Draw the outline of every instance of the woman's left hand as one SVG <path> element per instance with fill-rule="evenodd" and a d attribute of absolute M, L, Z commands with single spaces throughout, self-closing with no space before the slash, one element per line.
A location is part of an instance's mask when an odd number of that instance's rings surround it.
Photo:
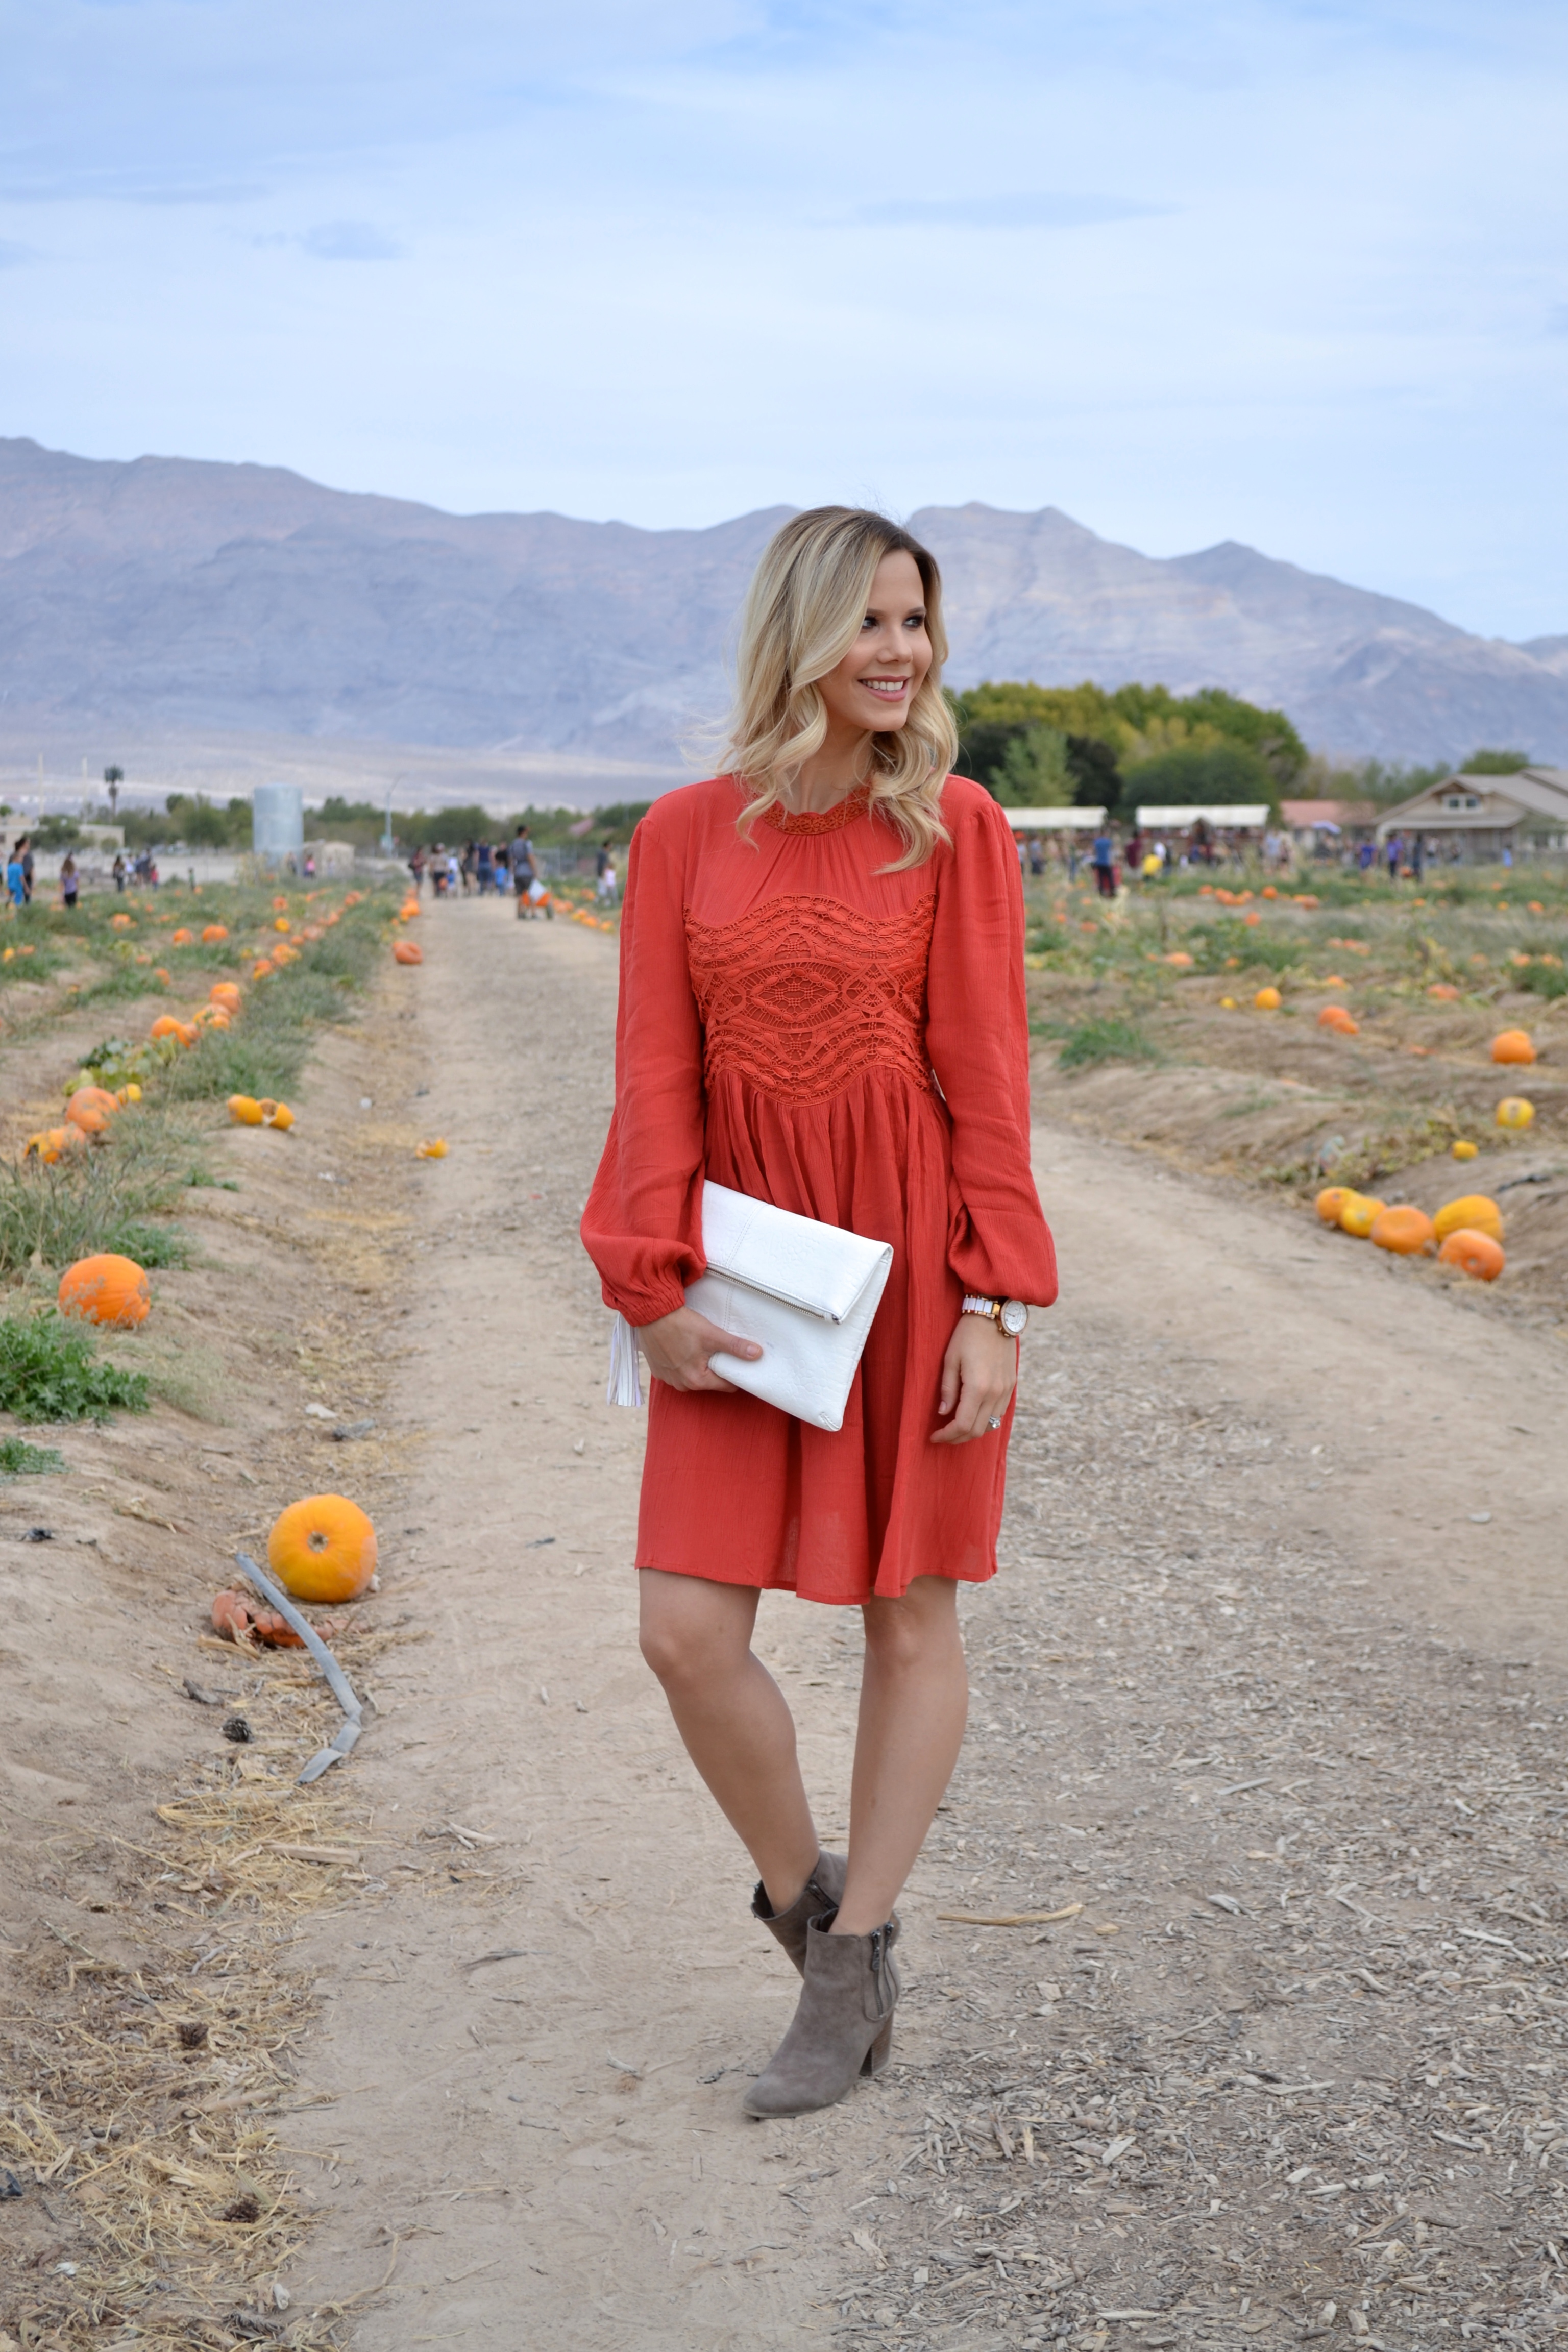
<path fill-rule="evenodd" d="M 1016 1382 L 1017 1343 L 987 1317 L 961 1313 L 944 1355 L 939 1408 L 945 1425 L 932 1434 L 931 1443 L 956 1445 L 997 1433 L 991 1425 L 1004 1417 Z"/>

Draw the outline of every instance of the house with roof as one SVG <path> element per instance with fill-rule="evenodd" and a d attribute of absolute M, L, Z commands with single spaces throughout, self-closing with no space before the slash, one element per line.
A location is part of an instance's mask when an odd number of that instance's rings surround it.
<path fill-rule="evenodd" d="M 1466 864 L 1496 863 L 1510 856 L 1568 848 L 1568 769 L 1532 765 L 1504 775 L 1455 773 L 1404 803 L 1384 812 L 1375 829 L 1380 844 L 1394 834 L 1423 837 L 1429 852 Z"/>

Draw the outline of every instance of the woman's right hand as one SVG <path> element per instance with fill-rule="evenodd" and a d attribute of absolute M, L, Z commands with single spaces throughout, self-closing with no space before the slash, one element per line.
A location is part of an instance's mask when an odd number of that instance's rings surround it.
<path fill-rule="evenodd" d="M 722 1350 L 749 1362 L 758 1360 L 764 1352 L 759 1344 L 726 1331 L 689 1307 L 685 1307 L 637 1329 L 637 1338 L 653 1376 L 681 1391 L 736 1393 L 734 1384 L 710 1370 L 710 1355 Z"/>

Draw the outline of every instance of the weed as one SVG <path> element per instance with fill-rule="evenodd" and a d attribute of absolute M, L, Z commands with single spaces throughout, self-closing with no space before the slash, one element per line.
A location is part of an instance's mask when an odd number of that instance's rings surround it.
<path fill-rule="evenodd" d="M 146 1376 L 100 1360 L 89 1332 L 67 1324 L 52 1312 L 26 1318 L 0 1318 L 0 1409 L 26 1423 L 91 1420 L 102 1423 L 113 1410 L 146 1411 L 151 1398 Z"/>
<path fill-rule="evenodd" d="M 189 1244 L 174 1225 L 149 1223 L 176 1209 L 181 1192 L 200 1177 L 200 1139 L 184 1122 L 143 1105 L 119 1114 L 108 1143 L 48 1166 L 35 1158 L 18 1165 L 0 1163 L 0 1275 L 31 1265 L 61 1267 L 104 1250 L 124 1255 L 149 1267 L 180 1266 L 190 1263 Z"/>
<path fill-rule="evenodd" d="M 1120 1015 L 1100 1016 L 1079 1024 L 1068 1033 L 1059 1051 L 1058 1065 L 1063 1069 L 1082 1068 L 1114 1060 L 1157 1060 L 1161 1057 L 1154 1043 L 1137 1024 Z"/>
<path fill-rule="evenodd" d="M 40 1475 L 64 1473 L 66 1466 L 63 1457 L 54 1449 L 36 1447 L 18 1437 L 0 1437 L 0 1478 L 7 1479 L 24 1475 Z"/>
<path fill-rule="evenodd" d="M 1514 984 L 1522 990 L 1538 995 L 1550 1001 L 1568 995 L 1568 971 L 1558 965 L 1533 962 L 1520 973 Z"/>

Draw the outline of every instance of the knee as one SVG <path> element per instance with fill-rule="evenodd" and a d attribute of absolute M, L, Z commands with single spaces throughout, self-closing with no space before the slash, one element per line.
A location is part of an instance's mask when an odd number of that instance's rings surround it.
<path fill-rule="evenodd" d="M 865 1612 L 866 1646 L 881 1672 L 896 1675 L 916 1674 L 961 1652 L 955 1612 L 944 1595 L 936 1606 L 923 1605 L 919 1597 L 871 1603 Z"/>
<path fill-rule="evenodd" d="M 730 1643 L 679 1622 L 655 1622 L 643 1624 L 638 1637 L 643 1658 L 663 1685 L 669 1691 L 717 1685 L 732 1666 Z"/>

